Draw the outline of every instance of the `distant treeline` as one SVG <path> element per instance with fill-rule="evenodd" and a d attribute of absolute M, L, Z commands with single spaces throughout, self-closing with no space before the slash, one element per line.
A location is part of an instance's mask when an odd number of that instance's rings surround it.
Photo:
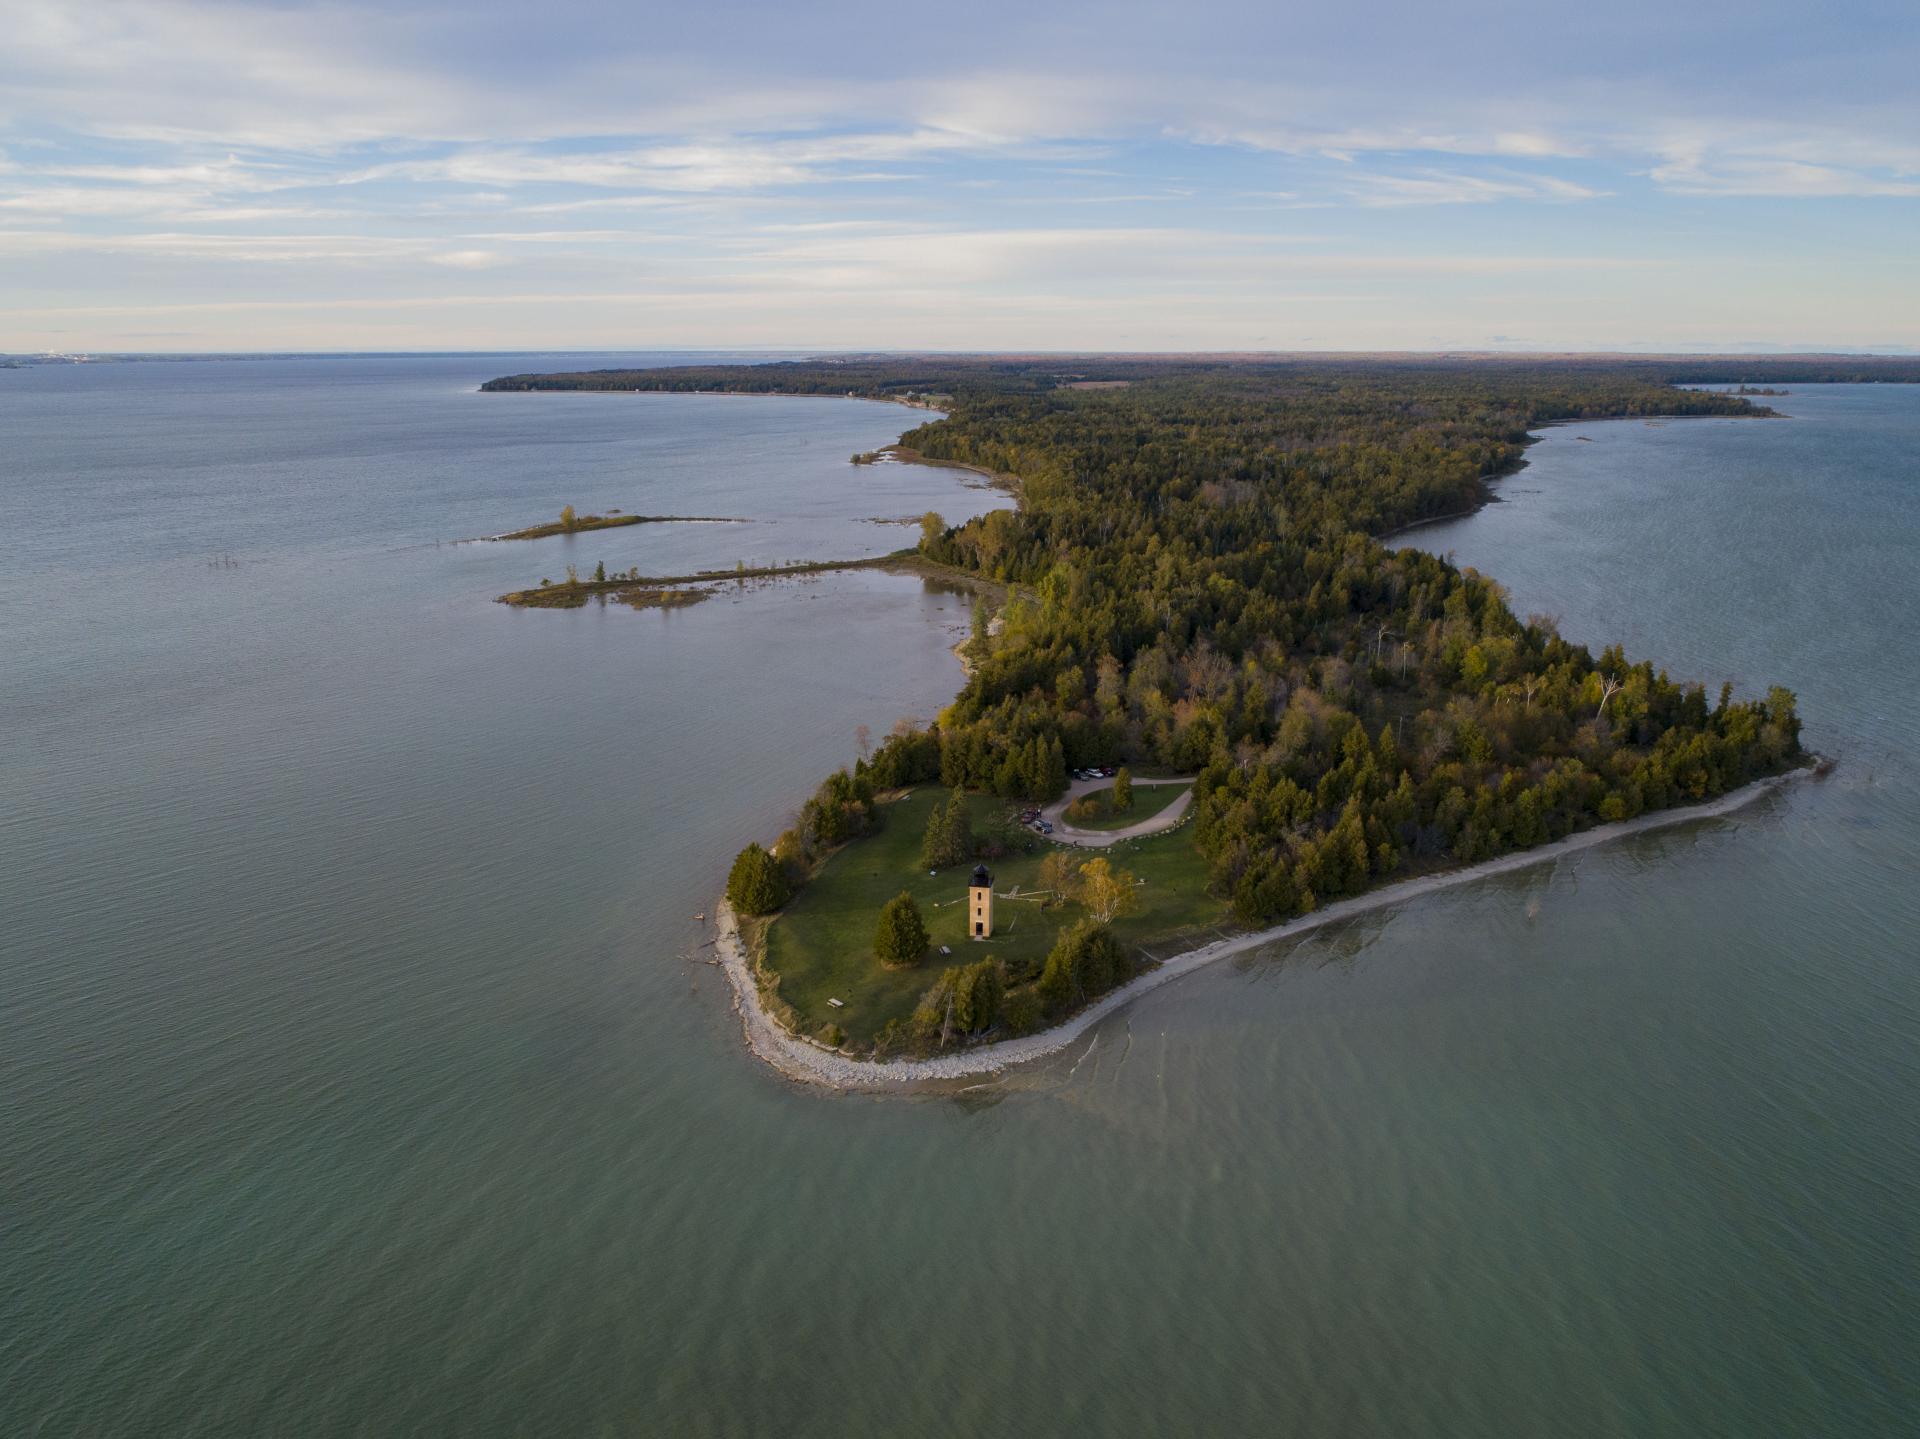
<path fill-rule="evenodd" d="M 872 787 L 938 776 L 945 785 L 1052 799 L 1067 768 L 1133 760 L 1197 774 L 1194 835 L 1216 891 L 1250 922 L 1280 919 L 1405 872 L 1540 843 L 1594 823 L 1718 794 L 1800 758 L 1795 698 L 1783 688 L 1746 701 L 1677 682 L 1611 647 L 1598 657 L 1560 638 L 1549 619 L 1516 617 L 1498 583 L 1420 552 L 1388 550 L 1375 535 L 1480 502 L 1488 479 L 1518 462 L 1529 430 L 1549 421 L 1644 415 L 1766 415 L 1737 396 L 1673 388 L 1672 383 L 1920 377 L 1920 361 L 1443 358 L 1234 360 L 1037 357 L 886 358 L 507 379 L 490 388 L 730 389 L 793 393 L 945 394 L 949 416 L 902 437 L 918 453 L 1020 477 L 1022 505 L 950 527 L 930 518 L 920 546 L 929 558 L 1009 586 L 996 634 L 979 642 L 968 681 L 934 733 L 902 736 L 820 788 L 784 848 L 802 874 L 807 852 L 857 833 L 870 820 Z"/>
<path fill-rule="evenodd" d="M 1636 382 L 1642 385 L 1855 382 L 1920 382 L 1920 358 L 1843 355 L 1588 357 L 1397 355 L 1390 356 L 1152 357 L 1042 355 L 1018 357 L 857 355 L 753 365 L 706 365 L 513 375 L 491 380 L 481 387 L 485 391 L 579 390 L 768 393 L 850 396 L 883 399 L 945 397 L 964 391 L 1035 395 L 1073 386 L 1207 379 L 1274 385 L 1428 377 L 1482 377 L 1510 385 L 1516 377 L 1552 377 L 1563 383 Z"/>

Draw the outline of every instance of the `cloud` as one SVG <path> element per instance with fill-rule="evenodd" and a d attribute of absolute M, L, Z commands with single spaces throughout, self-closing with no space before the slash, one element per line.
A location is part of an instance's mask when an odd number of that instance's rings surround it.
<path fill-rule="evenodd" d="M 505 257 L 495 251 L 479 249 L 465 249 L 430 255 L 432 263 L 453 268 L 474 270 L 489 269 L 508 262 Z"/>
<path fill-rule="evenodd" d="M 1855 171 L 1785 159 L 1749 159 L 1731 158 L 1717 161 L 1658 165 L 1647 173 L 1664 189 L 1683 194 L 1724 196 L 1811 198 L 1854 197 L 1920 197 L 1920 181 L 1872 176 Z"/>
<path fill-rule="evenodd" d="M 182 260 L 316 265 L 321 264 L 362 265 L 375 262 L 428 261 L 464 268 L 479 267 L 466 258 L 489 254 L 479 250 L 444 252 L 437 240 L 425 238 L 330 234 L 261 234 L 154 232 L 100 234 L 69 230 L 53 231 L 0 230 L 0 254 L 30 255 L 103 254 Z"/>
<path fill-rule="evenodd" d="M 1228 146 L 1293 155 L 1316 156 L 1348 162 L 1365 155 L 1421 153 L 1533 159 L 1582 157 L 1591 152 L 1585 144 L 1543 131 L 1501 129 L 1485 130 L 1456 130 L 1417 126 L 1321 127 L 1303 124 L 1276 124 L 1242 123 L 1169 128 L 1169 135 L 1198 144 Z"/>
<path fill-rule="evenodd" d="M 1920 26 L 1896 6 L 1874 25 L 1844 25 L 1795 0 L 1750 0 L 1742 22 L 1698 46 L 1693 16 L 1652 0 L 1620 0 L 1613 10 L 1498 5 L 1352 0 L 1333 11 L 1238 0 L 1192 0 L 1172 28 L 1153 7 L 977 0 L 963 22 L 897 9 L 881 24 L 851 0 L 800 7 L 736 0 L 649 14 L 616 0 L 580 0 L 542 12 L 432 0 L 95 0 L 83 6 L 0 0 L 0 290 L 15 296 L 136 305 L 239 291 L 372 307 L 443 287 L 494 296 L 537 263 L 570 325 L 599 324 L 584 297 L 660 286 L 648 303 L 687 317 L 748 295 L 797 342 L 895 302 L 918 323 L 971 327 L 1099 313 L 1100 333 L 1118 335 L 1157 303 L 1221 338 L 1240 324 L 1232 302 L 1368 307 L 1390 290 L 1415 334 L 1550 333 L 1547 305 L 1617 305 L 1610 271 L 1649 287 L 1706 244 L 1766 255 L 1768 311 L 1840 284 L 1811 223 L 1740 227 L 1764 205 L 1768 219 L 1844 215 L 1850 253 L 1901 283 L 1903 207 L 1920 195 Z M 1468 290 L 1484 296 L 1529 273 L 1542 277 L 1521 312 L 1467 316 L 1451 329 L 1421 317 Z M 1761 288 L 1720 271 L 1697 290 L 1696 335 L 1753 310 Z M 1244 336 L 1302 332 L 1267 316 Z M 1804 332 L 1789 315 L 1771 333 Z"/>
<path fill-rule="evenodd" d="M 1696 129 L 1656 136 L 1644 143 L 1660 159 L 1645 173 L 1661 188 L 1677 193 L 1714 196 L 1765 196 L 1805 199 L 1849 197 L 1909 197 L 1920 195 L 1920 144 L 1904 142 L 1895 135 L 1858 135 L 1828 132 L 1781 134 Z"/>
<path fill-rule="evenodd" d="M 1489 203 L 1499 201 L 1541 201 L 1570 202 L 1597 199 L 1608 192 L 1552 176 L 1512 174 L 1481 175 L 1429 170 L 1410 175 L 1374 174 L 1354 177 L 1344 188 L 1347 195 L 1361 205 L 1380 207 L 1416 205 Z"/>
<path fill-rule="evenodd" d="M 339 184 L 360 184 L 399 179 L 508 189 L 531 185 L 679 192 L 750 190 L 833 182 L 869 184 L 909 178 L 896 173 L 867 169 L 874 164 L 962 154 L 987 155 L 1003 149 L 1004 142 L 958 132 L 923 128 L 893 133 L 871 132 L 768 138 L 721 137 L 680 143 L 583 151 L 577 148 L 465 148 L 437 157 L 383 163 L 341 175 Z"/>

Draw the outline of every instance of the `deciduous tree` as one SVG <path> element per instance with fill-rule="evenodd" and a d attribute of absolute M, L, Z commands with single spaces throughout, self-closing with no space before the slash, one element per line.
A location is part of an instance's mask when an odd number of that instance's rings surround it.
<path fill-rule="evenodd" d="M 1094 920 L 1103 925 L 1138 908 L 1139 898 L 1135 876 L 1123 869 L 1115 869 L 1105 857 L 1098 857 L 1079 867 L 1078 897 Z"/>

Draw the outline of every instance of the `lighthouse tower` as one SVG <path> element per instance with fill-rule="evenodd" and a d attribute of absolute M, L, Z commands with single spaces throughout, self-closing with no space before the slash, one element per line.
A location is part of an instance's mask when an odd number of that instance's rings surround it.
<path fill-rule="evenodd" d="M 992 876 L 983 863 L 974 869 L 969 886 L 968 901 L 969 935 L 977 941 L 991 936 L 993 927 L 993 905 Z"/>

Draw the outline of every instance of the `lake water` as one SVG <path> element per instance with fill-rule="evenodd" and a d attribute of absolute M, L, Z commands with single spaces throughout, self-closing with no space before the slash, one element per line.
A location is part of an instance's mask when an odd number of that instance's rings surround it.
<path fill-rule="evenodd" d="M 8 1435 L 797 1434 L 1895 1435 L 1913 1432 L 1920 1330 L 1920 722 L 1914 717 L 1920 390 L 1833 386 L 1775 401 L 1793 420 L 1556 428 L 1482 515 L 1410 537 L 1487 570 L 1581 641 L 1617 637 L 1680 674 L 1797 688 L 1812 744 L 1842 757 L 1836 776 L 1751 811 L 1447 894 L 1160 990 L 1034 1073 L 957 1098 L 825 1097 L 790 1086 L 746 1056 L 698 922 L 744 837 L 770 834 L 867 726 L 934 712 L 956 690 L 966 599 L 871 572 L 744 592 L 679 612 L 512 613 L 489 599 L 565 564 L 670 569 L 887 551 L 911 536 L 875 519 L 1004 503 L 949 471 L 845 464 L 921 418 L 892 407 L 828 400 L 473 394 L 473 383 L 538 358 L 111 365 L 0 373 L 4 686 L 0 688 L 0 1432 Z M 546 517 L 563 505 L 753 516 L 752 526 L 651 526 L 526 545 L 448 544 Z"/>

